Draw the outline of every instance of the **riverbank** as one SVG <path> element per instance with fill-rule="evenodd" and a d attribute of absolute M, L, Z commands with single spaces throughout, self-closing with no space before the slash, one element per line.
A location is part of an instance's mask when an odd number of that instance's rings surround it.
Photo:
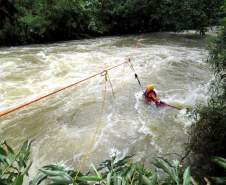
<path fill-rule="evenodd" d="M 221 17 L 220 8 L 224 0 L 212 1 L 203 1 L 197 0 L 189 1 L 185 0 L 171 1 L 162 1 L 131 0 L 122 0 L 119 4 L 117 0 L 93 1 L 83 0 L 85 1 L 76 1 L 61 0 L 48 2 L 43 0 L 23 1 L 17 1 L 3 0 L 1 4 L 0 14 L 1 18 L 0 23 L 0 46 L 10 46 L 39 43 L 46 43 L 66 40 L 70 40 L 93 37 L 111 35 L 119 35 L 139 33 L 146 33 L 164 31 L 178 31 L 194 29 L 200 32 L 201 35 L 204 35 L 207 27 L 218 24 L 219 17 Z"/>
<path fill-rule="evenodd" d="M 219 34 L 211 44 L 210 47 L 210 53 L 208 61 L 214 74 L 214 77 L 209 88 L 209 93 L 208 93 L 210 97 L 206 106 L 201 106 L 197 108 L 194 114 L 196 117 L 196 123 L 192 126 L 190 147 L 193 154 L 193 164 L 195 164 L 195 171 L 199 174 L 208 176 L 213 175 L 223 175 L 224 171 L 212 163 L 212 156 L 220 156 L 224 158 L 226 157 L 226 150 L 225 146 L 226 138 L 225 134 L 226 126 L 225 114 L 226 112 L 226 85 L 225 81 L 226 61 L 225 55 L 226 51 L 226 44 L 225 40 L 226 34 L 226 21 L 222 19 L 222 27 L 220 30 Z M 225 185 L 225 180 L 221 182 Z M 203 165 L 204 162 L 207 165 Z"/>

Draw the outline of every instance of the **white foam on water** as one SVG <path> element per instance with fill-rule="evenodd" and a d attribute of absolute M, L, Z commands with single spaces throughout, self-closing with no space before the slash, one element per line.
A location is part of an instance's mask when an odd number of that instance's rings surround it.
<path fill-rule="evenodd" d="M 101 71 L 107 68 L 121 63 L 129 57 L 143 85 L 154 83 L 161 99 L 167 103 L 192 107 L 199 103 L 203 104 L 207 101 L 208 83 L 212 76 L 205 61 L 208 53 L 203 47 L 199 48 L 195 40 L 191 40 L 188 44 L 186 38 L 184 42 L 173 38 L 169 38 L 166 32 L 166 36 L 156 37 L 152 35 L 137 36 L 100 38 L 45 45 L 40 45 L 25 47 L 14 47 L 0 51 L 0 111 L 46 94 L 53 90 L 70 84 Z M 76 165 L 83 155 L 85 146 L 89 144 L 96 125 L 95 120 L 99 116 L 100 106 L 103 99 L 104 77 L 100 75 L 89 81 L 48 98 L 17 113 L 2 119 L 0 126 L 3 136 L 9 139 L 16 145 L 18 141 L 27 138 L 34 138 L 35 142 L 32 148 L 34 162 L 31 169 L 32 173 L 43 164 L 60 161 Z M 144 103 L 142 92 L 137 82 L 134 78 L 134 73 L 127 64 L 108 72 L 109 73 L 116 97 L 112 99 L 109 82 L 107 88 L 107 98 L 104 114 L 101 123 L 101 129 L 91 150 L 90 161 L 97 161 L 110 157 L 114 152 L 122 157 L 135 150 L 139 158 L 146 158 L 151 155 L 181 151 L 187 136 L 184 128 L 189 127 L 192 123 L 187 117 L 185 109 L 178 111 L 170 108 L 158 109 L 154 106 L 149 106 Z M 146 154 L 146 147 L 151 149 Z M 138 40 L 140 45 L 135 46 Z"/>
<path fill-rule="evenodd" d="M 162 149 L 155 143 L 154 139 L 156 136 L 151 130 L 148 126 L 147 121 L 147 119 L 144 119 L 146 118 L 142 116 L 144 115 L 143 112 L 144 111 L 143 109 L 145 103 L 143 97 L 143 92 L 139 92 L 135 93 L 136 102 L 134 107 L 138 113 L 138 119 L 140 124 L 139 127 L 138 132 L 144 134 L 144 135 L 148 135 L 152 136 L 153 140 L 152 138 L 151 145 L 153 145 L 156 150 L 160 153 L 162 153 Z M 149 114 L 146 110 L 145 111 L 146 113 Z M 147 108 L 147 107 L 148 106 L 144 107 Z M 148 117 L 149 115 L 147 115 L 147 116 Z M 152 106 L 151 104 L 150 106 Z"/>

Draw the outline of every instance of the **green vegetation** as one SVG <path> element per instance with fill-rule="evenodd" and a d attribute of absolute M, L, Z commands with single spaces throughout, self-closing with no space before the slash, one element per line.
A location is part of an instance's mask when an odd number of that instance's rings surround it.
<path fill-rule="evenodd" d="M 216 24 L 219 14 L 219 8 L 223 1 L 219 0 L 212 1 L 212 0 L 207 1 L 203 0 L 199 1 L 195 0 L 154 0 L 150 1 L 146 0 L 127 0 L 121 1 L 113 0 L 115 1 L 106 0 L 104 3 L 103 18 L 105 23 L 111 22 L 111 25 L 109 25 L 111 32 L 116 33 L 147 32 L 169 30 L 176 31 L 180 31 L 188 29 L 196 29 L 203 33 L 205 32 L 205 27 Z"/>
<path fill-rule="evenodd" d="M 128 156 L 120 160 L 116 160 L 115 156 L 111 160 L 107 160 L 101 163 L 97 170 L 93 164 L 90 170 L 85 175 L 77 171 L 79 170 L 73 170 L 66 167 L 62 165 L 50 165 L 42 167 L 34 178 L 31 178 L 30 185 L 37 185 L 44 181 L 48 184 L 61 185 L 67 185 L 71 184 L 84 185 L 94 184 L 107 185 L 119 185 L 123 184 L 128 185 L 128 184 L 137 185 L 153 185 L 157 184 L 182 185 L 189 185 L 191 176 L 189 167 L 185 169 L 178 163 L 180 162 L 176 160 L 171 164 L 166 160 L 162 158 L 158 158 L 152 163 L 157 167 L 155 168 L 164 171 L 164 175 L 159 176 L 158 171 L 154 172 L 151 170 L 145 168 L 143 164 L 137 163 L 133 163 L 131 159 L 132 156 Z M 4 141 L 0 146 L 0 185 L 22 185 L 25 175 L 29 176 L 28 175 L 28 170 L 30 166 L 29 158 L 30 152 L 30 143 L 26 141 L 22 146 L 17 153 Z"/>
<path fill-rule="evenodd" d="M 226 18 L 224 18 L 221 23 L 222 25 L 219 35 L 212 44 L 210 50 L 210 54 L 208 62 L 212 67 L 214 74 L 214 79 L 212 82 L 209 93 L 210 97 L 209 101 L 207 106 L 200 107 L 196 110 L 197 122 L 192 126 L 191 135 L 191 151 L 193 152 L 193 156 L 194 170 L 199 174 L 210 175 L 219 174 L 223 173 L 221 169 L 217 168 L 211 161 L 211 156 L 220 156 L 226 158 L 226 150 L 225 146 L 226 140 L 226 80 Z M 204 162 L 207 165 L 203 165 Z"/>
<path fill-rule="evenodd" d="M 177 160 L 175 160 L 171 163 L 163 158 L 156 158 L 152 163 L 155 167 L 152 169 L 145 168 L 143 164 L 139 163 L 134 163 L 131 156 L 124 157 L 123 159 L 117 160 L 115 156 L 112 159 L 102 162 L 97 169 L 93 164 L 87 174 L 83 174 L 76 169 L 71 169 L 63 165 L 49 165 L 42 167 L 34 177 L 30 177 L 29 185 L 38 185 L 44 183 L 54 185 L 90 185 L 94 184 L 103 185 L 171 185 L 195 185 L 199 183 L 193 179 L 197 178 L 191 176 L 190 167 L 185 167 Z M 30 152 L 31 142 L 25 141 L 21 148 L 16 153 L 5 141 L 0 144 L 0 185 L 22 185 L 24 181 L 24 177 L 29 175 L 28 171 L 31 165 L 30 156 Z M 225 184 L 226 180 L 225 174 L 221 177 L 205 177 L 206 181 L 215 183 L 216 184 Z M 226 159 L 219 157 L 213 157 L 212 161 L 217 164 L 225 170 L 226 170 Z M 200 179 L 204 179 L 204 177 L 199 177 Z"/>
<path fill-rule="evenodd" d="M 16 153 L 5 141 L 0 144 L 0 184 L 3 185 L 21 185 L 23 181 L 25 175 L 28 175 L 28 171 L 30 166 L 31 166 L 31 162 L 29 162 L 30 150 L 30 143 L 27 141 L 25 142 L 17 153 Z"/>
<path fill-rule="evenodd" d="M 179 162 L 175 160 L 173 164 L 171 164 L 166 160 L 161 158 L 157 158 L 153 163 L 157 168 L 163 170 L 166 178 L 159 178 L 156 171 L 154 174 L 151 170 L 143 168 L 145 167 L 138 163 L 132 163 L 129 156 L 117 161 L 114 156 L 111 160 L 107 160 L 102 163 L 97 170 L 92 164 L 92 169 L 85 175 L 80 173 L 77 177 L 77 170 L 67 170 L 65 167 L 61 166 L 52 165 L 46 166 L 39 170 L 37 177 L 29 184 L 33 185 L 37 185 L 43 180 L 49 181 L 49 183 L 58 185 L 62 184 L 66 185 L 73 184 L 80 184 L 87 185 L 96 183 L 102 185 L 112 185 L 110 184 L 119 185 L 123 184 L 144 185 L 166 184 L 185 185 L 190 185 L 190 172 L 189 167 L 185 170 L 179 166 Z"/>
<path fill-rule="evenodd" d="M 224 158 L 220 157 L 214 157 L 212 160 L 212 161 L 220 166 L 220 167 L 224 169 L 224 176 L 222 177 L 213 177 L 211 178 L 213 181 L 214 182 L 217 184 L 226 184 L 226 175 L 225 177 L 226 173 L 225 175 L 226 167 L 226 160 Z"/>
<path fill-rule="evenodd" d="M 92 36 L 134 33 L 145 32 L 162 31 L 166 30 L 177 31 L 188 29 L 196 29 L 204 36 L 206 27 L 217 24 L 219 15 L 219 9 L 224 0 L 150 0 L 64 0 L 53 0 L 49 1 L 43 0 L 21 0 L 17 1 L 7 0 L 2 0 L 0 3 L 1 6 L 0 13 L 1 18 L 0 23 L 0 45 L 13 45 L 35 43 L 83 38 Z"/>

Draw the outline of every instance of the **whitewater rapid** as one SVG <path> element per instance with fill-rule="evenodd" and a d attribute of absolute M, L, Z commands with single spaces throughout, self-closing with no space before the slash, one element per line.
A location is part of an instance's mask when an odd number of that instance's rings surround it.
<path fill-rule="evenodd" d="M 0 118 L 0 134 L 2 139 L 6 139 L 16 147 L 26 139 L 32 139 L 32 157 L 33 163 L 31 169 L 31 174 L 42 165 L 61 162 L 76 168 L 92 139 L 98 123 L 101 126 L 90 154 L 82 169 L 86 169 L 90 162 L 98 163 L 114 154 L 121 156 L 136 154 L 135 159 L 143 161 L 148 164 L 152 157 L 161 155 L 170 158 L 175 158 L 174 153 L 182 154 L 188 137 L 186 130 L 192 123 L 186 115 L 186 108 L 180 111 L 169 108 L 157 109 L 153 106 L 146 105 L 143 101 L 142 92 L 129 66 L 125 64 L 109 72 L 114 91 L 116 97 L 112 97 L 110 85 L 108 83 L 106 101 L 103 114 L 101 118 L 101 108 L 103 99 L 104 81 L 103 76 L 99 76 L 18 111 Z M 206 103 L 208 84 L 212 76 L 206 61 L 208 53 L 205 47 L 205 41 L 192 35 L 165 33 L 157 33 L 153 34 L 125 36 L 126 37 L 111 37 L 65 42 L 53 44 L 15 47 L 0 49 L 0 112 L 46 94 L 53 90 L 67 85 L 120 63 L 129 57 L 144 87 L 148 83 L 154 84 L 161 99 L 168 103 L 191 108 L 197 105 Z"/>

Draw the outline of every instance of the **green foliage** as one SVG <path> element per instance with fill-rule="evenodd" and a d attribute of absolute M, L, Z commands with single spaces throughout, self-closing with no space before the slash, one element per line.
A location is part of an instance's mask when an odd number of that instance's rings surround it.
<path fill-rule="evenodd" d="M 179 179 L 178 169 L 179 167 L 179 162 L 177 161 L 176 160 L 172 166 L 167 160 L 161 158 L 157 158 L 155 162 L 154 163 L 155 166 L 162 169 L 164 172 L 168 174 L 170 178 L 169 177 L 169 182 L 171 179 L 172 183 L 173 183 L 173 182 L 178 185 L 180 184 Z"/>
<path fill-rule="evenodd" d="M 14 5 L 10 0 L 4 0 L 5 4 L 3 4 L 3 9 L 0 9 L 0 16 L 3 17 L 0 21 L 0 45 L 11 44 L 20 44 L 44 42 L 73 39 L 99 35 L 146 32 L 159 31 L 165 30 L 178 31 L 189 29 L 195 29 L 200 31 L 204 35 L 206 27 L 217 23 L 221 5 L 223 4 L 223 0 L 136 0 L 52 0 L 48 1 L 44 0 L 26 0 L 14 1 Z"/>
<path fill-rule="evenodd" d="M 189 185 L 190 183 L 190 177 L 191 179 L 190 173 L 190 169 L 188 166 L 185 171 L 184 171 L 182 166 L 180 165 L 179 161 L 175 160 L 172 164 L 170 162 L 163 158 L 156 158 L 153 164 L 160 169 L 161 169 L 168 175 L 166 179 L 162 183 L 167 182 L 167 184 L 184 185 Z"/>
<path fill-rule="evenodd" d="M 73 38 L 73 34 L 78 34 L 83 32 L 85 27 L 87 23 L 85 21 L 84 11 L 80 3 L 75 0 L 73 1 L 67 0 L 51 1 L 39 0 L 35 0 L 31 1 L 23 1 L 19 4 L 17 4 L 18 9 L 21 9 L 20 14 L 17 19 L 21 29 L 23 31 L 27 34 L 25 34 L 26 39 L 30 42 L 34 42 L 37 40 L 44 41 L 44 39 L 50 40 L 54 40 L 57 36 L 59 40 Z"/>
<path fill-rule="evenodd" d="M 73 181 L 70 175 L 72 173 L 63 166 L 51 165 L 47 165 L 49 166 L 44 166 L 40 171 L 36 177 L 30 182 L 30 185 L 37 185 L 41 183 L 42 181 L 47 179 L 48 180 L 52 183 L 55 184 L 71 184 Z"/>
<path fill-rule="evenodd" d="M 224 169 L 224 174 L 226 171 L 226 159 L 225 159 L 221 157 L 213 157 L 212 160 L 214 162 Z M 213 180 L 215 184 L 226 184 L 226 176 L 222 177 L 212 177 L 211 179 Z"/>
<path fill-rule="evenodd" d="M 57 185 L 92 185 L 96 184 L 101 185 L 167 185 L 193 185 L 198 184 L 192 177 L 190 171 L 190 167 L 185 168 L 176 160 L 171 163 L 166 159 L 159 157 L 155 159 L 152 163 L 156 167 L 152 170 L 146 168 L 140 163 L 134 163 L 132 160 L 132 156 L 127 156 L 119 160 L 114 155 L 110 160 L 106 160 L 100 164 L 97 169 L 92 163 L 90 170 L 86 174 L 82 174 L 78 169 L 71 169 L 63 165 L 48 165 L 41 168 L 38 172 L 35 177 L 31 177 L 31 180 L 28 185 L 52 184 Z M 28 175 L 28 170 L 31 164 L 29 161 L 30 151 L 31 144 L 26 140 L 17 153 L 4 141 L 0 146 L 0 185 L 23 185 L 24 175 Z M 209 178 L 213 184 L 226 184 L 226 178 L 225 174 L 226 170 L 226 159 L 221 157 L 211 157 L 211 161 L 217 164 L 224 170 L 224 174 L 222 176 Z M 200 179 L 204 179 L 204 176 L 200 176 Z M 205 163 L 201 164 L 205 166 Z"/>
<path fill-rule="evenodd" d="M 29 164 L 30 148 L 30 142 L 26 141 L 24 142 L 22 146 L 17 153 L 8 145 L 6 141 L 5 141 L 0 144 L 0 184 L 3 185 L 22 185 L 23 181 L 25 175 L 28 175 L 28 171 L 31 164 L 30 162 Z"/>
<path fill-rule="evenodd" d="M 190 171 L 190 167 L 187 167 L 185 171 L 184 170 L 183 179 L 183 185 L 190 185 L 190 180 L 191 182 L 190 178 L 191 180 Z"/>
<path fill-rule="evenodd" d="M 217 23 L 220 6 L 223 4 L 223 0 L 188 0 L 150 0 L 152 1 L 144 0 L 124 0 L 120 1 L 116 0 L 104 0 L 103 20 L 107 25 L 110 21 L 111 25 L 110 25 L 112 32 L 117 33 L 145 32 L 167 30 L 179 31 L 187 29 L 195 29 L 200 31 L 200 33 L 204 34 L 206 27 Z"/>
<path fill-rule="evenodd" d="M 222 27 L 217 37 L 211 44 L 210 49 L 210 53 L 208 62 L 211 66 L 214 73 L 214 79 L 211 84 L 209 92 L 210 97 L 207 106 L 203 106 L 198 108 L 195 113 L 197 118 L 197 122 L 192 126 L 191 135 L 191 149 L 195 156 L 194 159 L 195 159 L 193 168 L 200 174 L 211 175 L 218 175 L 222 173 L 222 170 L 218 169 L 211 161 L 211 156 L 220 156 L 226 158 L 226 150 L 225 146 L 226 140 L 226 132 L 225 134 L 226 126 L 226 74 L 226 23 L 225 18 L 221 21 Z M 204 162 L 207 165 L 203 165 Z M 225 8 L 226 11 L 226 5 Z"/>
<path fill-rule="evenodd" d="M 146 168 L 140 163 L 133 163 L 131 159 L 133 156 L 127 156 L 122 159 L 117 160 L 115 156 L 111 159 L 105 161 L 100 164 L 97 169 L 93 164 L 87 174 L 83 174 L 77 169 L 70 169 L 63 165 L 48 165 L 41 168 L 36 175 L 37 176 L 30 178 L 32 179 L 29 183 L 29 185 L 38 185 L 45 181 L 47 184 L 62 185 L 67 185 L 71 184 L 84 185 L 94 184 L 105 185 L 127 185 L 131 184 L 136 185 L 155 185 L 159 184 L 174 185 L 189 185 L 190 179 L 191 177 L 189 167 L 184 172 L 184 168 L 180 166 L 178 161 L 174 161 L 173 164 L 162 158 L 157 158 L 153 163 L 158 169 L 162 169 L 166 173 L 167 178 L 161 179 L 157 173 L 150 170 Z M 24 176 L 27 175 L 28 177 L 28 171 L 30 167 L 31 163 L 29 160 L 31 143 L 26 140 L 17 153 L 4 141 L 0 146 L 0 185 L 23 185 Z"/>
<path fill-rule="evenodd" d="M 116 157 L 114 157 L 110 160 L 106 160 L 100 164 L 99 168 L 96 169 L 94 165 L 91 166 L 91 170 L 85 175 L 80 173 L 76 170 L 70 170 L 63 166 L 52 165 L 46 166 L 39 170 L 37 175 L 30 183 L 30 185 L 38 185 L 42 182 L 45 181 L 51 184 L 60 185 L 78 184 L 81 185 L 97 184 L 102 185 L 130 185 L 128 184 L 137 185 L 155 185 L 159 184 L 170 185 L 190 185 L 190 171 L 188 167 L 184 172 L 182 166 L 179 166 L 179 162 L 177 160 L 172 164 L 166 160 L 162 158 L 158 158 L 153 162 L 157 168 L 161 169 L 169 176 L 165 179 L 159 178 L 157 174 L 147 169 L 139 163 L 131 163 L 131 156 L 128 156 L 120 160 L 116 160 Z"/>

